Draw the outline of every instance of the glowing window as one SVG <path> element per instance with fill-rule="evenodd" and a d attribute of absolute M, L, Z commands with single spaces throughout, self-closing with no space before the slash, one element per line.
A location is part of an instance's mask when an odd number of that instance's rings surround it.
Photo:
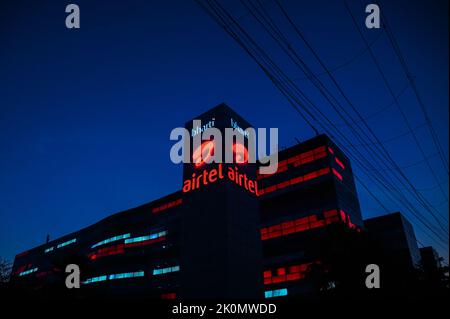
<path fill-rule="evenodd" d="M 75 243 L 77 239 L 75 238 L 76 239 L 72 239 L 68 241 L 61 243 L 57 245 L 57 248 L 61 248 L 68 245 Z"/>
<path fill-rule="evenodd" d="M 292 167 L 298 167 L 309 163 L 323 158 L 327 156 L 326 148 L 325 146 L 321 146 L 306 152 L 295 155 L 284 160 L 279 161 L 278 165 L 277 172 L 273 174 L 257 174 L 257 179 L 263 179 L 288 170 L 288 165 Z"/>
<path fill-rule="evenodd" d="M 108 275 L 104 275 L 90 278 L 84 281 L 83 284 L 87 284 L 109 280 L 113 280 L 122 279 L 132 278 L 143 277 L 144 275 L 144 271 L 139 271 L 135 272 L 131 272 L 115 274 Z"/>
<path fill-rule="evenodd" d="M 50 247 L 44 250 L 46 251 L 43 252 L 47 253 L 50 252 L 54 250 L 54 249 L 53 245 L 52 247 Z"/>
<path fill-rule="evenodd" d="M 177 266 L 162 268 L 154 269 L 153 271 L 153 275 L 159 275 L 169 273 L 176 272 L 180 270 L 180 266 L 177 265 Z"/>
<path fill-rule="evenodd" d="M 298 184 L 306 181 L 311 180 L 316 178 L 330 173 L 330 169 L 331 168 L 327 167 L 325 168 L 311 172 L 302 176 L 299 176 L 283 182 L 273 185 L 267 187 L 263 189 L 259 190 L 258 195 L 260 196 L 274 191 L 283 189 L 286 187 Z"/>
<path fill-rule="evenodd" d="M 337 170 L 333 168 L 332 170 L 334 175 L 341 181 L 343 181 L 343 177 L 342 176 Z"/>
<path fill-rule="evenodd" d="M 27 270 L 19 273 L 19 276 L 24 276 L 35 272 L 39 269 L 37 268 L 32 268 L 34 269 Z"/>
<path fill-rule="evenodd" d="M 125 240 L 125 244 L 127 244 L 139 242 L 150 240 L 162 237 L 167 235 L 167 231 L 162 231 L 160 232 L 151 234 L 146 236 L 142 236 L 133 238 L 130 238 Z"/>
<path fill-rule="evenodd" d="M 283 296 L 287 296 L 288 294 L 288 290 L 286 288 L 282 288 L 282 289 L 273 290 L 265 291 L 265 298 L 279 297 Z"/>
<path fill-rule="evenodd" d="M 172 207 L 174 207 L 182 204 L 182 198 L 175 200 L 164 204 L 157 207 L 155 207 L 152 209 L 152 213 L 156 213 L 155 214 L 168 209 Z"/>
<path fill-rule="evenodd" d="M 345 166 L 342 161 L 340 161 L 336 156 L 335 158 L 335 162 L 343 169 L 345 169 Z"/>
<path fill-rule="evenodd" d="M 126 233 L 128 234 L 119 235 L 106 239 L 97 243 L 90 247 L 93 248 L 116 241 L 123 239 L 129 238 L 130 237 L 130 233 Z"/>

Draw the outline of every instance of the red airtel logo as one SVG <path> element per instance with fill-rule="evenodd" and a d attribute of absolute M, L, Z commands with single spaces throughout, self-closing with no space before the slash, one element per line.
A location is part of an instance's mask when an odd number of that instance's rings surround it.
<path fill-rule="evenodd" d="M 205 141 L 199 146 L 194 150 L 192 158 L 194 164 L 196 168 L 198 168 L 209 162 L 214 155 L 214 150 L 215 146 L 214 141 Z M 231 150 L 233 153 L 233 158 L 237 164 L 244 164 L 248 162 L 248 150 L 243 144 L 239 143 L 234 143 Z"/>

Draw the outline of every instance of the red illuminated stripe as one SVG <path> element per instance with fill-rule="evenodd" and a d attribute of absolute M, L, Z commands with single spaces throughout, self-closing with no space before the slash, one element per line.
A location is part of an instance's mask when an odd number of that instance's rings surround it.
<path fill-rule="evenodd" d="M 290 186 L 304 182 L 324 175 L 329 174 L 331 170 L 327 167 L 307 174 L 305 175 L 294 178 L 265 188 L 258 191 L 258 195 L 260 196 L 274 191 L 282 189 L 288 186 Z"/>
<path fill-rule="evenodd" d="M 361 230 L 358 226 L 353 223 L 352 223 L 350 215 L 345 213 L 341 208 L 340 212 L 341 216 L 345 216 L 347 217 L 346 219 L 346 223 L 350 229 L 356 229 L 359 233 Z"/>
<path fill-rule="evenodd" d="M 152 209 L 152 213 L 154 213 L 155 214 L 168 209 L 182 204 L 182 198 L 175 200 L 164 204 L 159 206 Z"/>
<path fill-rule="evenodd" d="M 92 253 L 88 254 L 88 256 L 91 260 L 95 260 L 95 259 L 107 256 L 115 255 L 124 253 L 125 248 L 144 246 L 152 244 L 163 241 L 167 238 L 164 236 L 160 237 L 143 241 L 125 244 L 120 244 L 113 246 L 108 247 L 99 249 L 96 251 Z"/>
<path fill-rule="evenodd" d="M 91 260 L 95 260 L 95 259 L 107 256 L 115 255 L 124 253 L 124 244 L 120 244 L 118 245 L 112 246 L 104 248 L 99 249 L 96 251 L 92 253 L 88 254 L 88 256 Z"/>
<path fill-rule="evenodd" d="M 344 170 L 345 170 L 345 166 L 336 156 L 335 158 L 335 162 Z"/>
<path fill-rule="evenodd" d="M 316 215 L 312 215 L 300 218 L 295 220 L 283 222 L 283 223 L 267 227 L 260 230 L 261 236 L 261 240 L 266 240 L 279 237 L 288 235 L 293 233 L 302 232 L 308 230 L 325 226 L 330 224 L 335 223 L 340 221 L 337 209 L 329 210 L 323 213 L 324 219 L 318 220 Z"/>
<path fill-rule="evenodd" d="M 334 175 L 341 181 L 343 181 L 343 177 L 342 176 L 337 170 L 333 168 L 332 170 Z"/>
<path fill-rule="evenodd" d="M 273 174 L 258 174 L 256 179 L 263 179 L 288 170 L 288 165 L 295 167 L 301 166 L 316 160 L 318 160 L 327 156 L 326 148 L 325 146 L 321 146 L 310 151 L 299 154 L 278 162 L 277 172 Z"/>
<path fill-rule="evenodd" d="M 303 264 L 292 265 L 285 267 L 280 267 L 275 270 L 275 275 L 273 270 L 267 270 L 263 272 L 264 283 L 265 285 L 272 284 L 281 283 L 289 281 L 294 281 L 299 280 L 305 278 L 306 273 L 310 265 L 315 263 L 307 263 Z"/>
<path fill-rule="evenodd" d="M 158 242 L 164 241 L 167 238 L 164 236 L 162 236 L 157 238 L 146 240 L 144 241 L 131 243 L 125 244 L 125 248 L 133 247 L 144 246 L 152 244 Z"/>
<path fill-rule="evenodd" d="M 164 293 L 166 294 L 161 294 L 161 299 L 165 299 L 169 300 L 176 299 L 176 293 Z"/>

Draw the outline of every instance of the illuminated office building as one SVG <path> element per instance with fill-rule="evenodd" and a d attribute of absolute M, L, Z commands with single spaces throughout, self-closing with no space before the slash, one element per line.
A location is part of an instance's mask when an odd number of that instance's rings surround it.
<path fill-rule="evenodd" d="M 64 284 L 66 275 L 64 271 L 67 264 L 80 265 L 82 285 L 76 293 L 81 296 L 140 296 L 165 299 L 186 298 L 268 298 L 303 295 L 312 289 L 305 278 L 313 265 L 321 264 L 320 241 L 338 227 L 360 232 L 364 229 L 350 161 L 327 136 L 321 135 L 279 152 L 279 165 L 276 174 L 262 175 L 257 173 L 258 164 L 217 164 L 197 163 L 183 164 L 183 182 L 179 191 L 138 207 L 109 216 L 95 224 L 17 255 L 14 263 L 12 283 L 51 294 L 56 291 L 67 291 Z M 216 128 L 223 132 L 225 128 L 232 127 L 248 141 L 244 129 L 251 125 L 226 105 L 222 104 L 195 118 L 208 124 L 194 128 L 191 120 L 185 124 L 192 138 L 207 128 Z M 214 145 L 204 144 L 203 156 L 210 154 Z M 246 148 L 235 151 L 245 158 Z"/>

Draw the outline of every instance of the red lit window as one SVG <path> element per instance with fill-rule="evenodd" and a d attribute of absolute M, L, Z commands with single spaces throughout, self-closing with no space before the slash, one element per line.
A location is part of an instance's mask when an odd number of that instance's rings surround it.
<path fill-rule="evenodd" d="M 346 220 L 346 215 L 344 211 L 342 210 L 340 210 L 341 221 L 342 220 L 344 222 L 346 222 L 347 218 Z"/>
<path fill-rule="evenodd" d="M 345 165 L 336 157 L 335 158 L 335 162 L 343 169 L 345 169 Z"/>
<path fill-rule="evenodd" d="M 324 217 L 326 221 L 327 225 L 328 224 L 334 223 L 339 221 L 338 213 L 337 210 L 329 210 L 324 212 Z"/>
<path fill-rule="evenodd" d="M 264 284 L 266 285 L 280 283 L 288 281 L 294 281 L 304 279 L 309 267 L 314 264 L 319 262 L 314 263 L 308 263 L 293 265 L 286 267 L 280 267 L 276 269 L 276 275 L 273 276 L 273 272 L 270 270 L 266 270 L 263 272 Z"/>
<path fill-rule="evenodd" d="M 277 271 L 277 275 L 281 276 L 282 275 L 286 275 L 286 269 L 282 267 L 283 268 L 278 268 Z"/>
<path fill-rule="evenodd" d="M 299 177 L 297 177 L 290 180 L 290 184 L 293 185 L 303 182 L 303 177 L 301 176 Z"/>
<path fill-rule="evenodd" d="M 161 236 L 161 237 L 156 238 L 143 241 L 136 242 L 130 243 L 125 244 L 125 248 L 133 247 L 144 246 L 152 244 L 163 241 L 167 238 L 165 236 Z"/>
<path fill-rule="evenodd" d="M 336 170 L 333 168 L 332 170 L 334 175 L 340 180 L 342 181 L 343 179 L 342 175 Z"/>
<path fill-rule="evenodd" d="M 326 148 L 325 146 L 321 146 L 312 150 L 299 154 L 293 156 L 281 161 L 279 161 L 278 166 L 277 172 L 273 174 L 258 174 L 257 177 L 258 180 L 269 177 L 275 174 L 283 172 L 289 169 L 289 165 L 296 167 L 309 163 L 327 156 Z"/>
<path fill-rule="evenodd" d="M 91 260 L 95 260 L 102 257 L 120 254 L 124 253 L 124 244 L 120 244 L 118 245 L 112 246 L 104 248 L 99 249 L 92 253 L 88 254 L 88 256 Z"/>
<path fill-rule="evenodd" d="M 260 196 L 266 193 L 269 193 L 274 191 L 278 189 L 282 189 L 290 185 L 293 185 L 301 183 L 305 181 L 313 179 L 327 174 L 330 173 L 330 168 L 327 167 L 307 174 L 305 175 L 293 178 L 287 181 L 282 182 L 265 188 L 259 191 Z"/>
<path fill-rule="evenodd" d="M 332 223 L 339 222 L 339 219 L 337 215 L 337 210 L 332 210 L 324 212 L 324 219 L 318 219 L 316 215 L 312 215 L 294 220 L 283 222 L 283 223 L 263 228 L 260 230 L 261 236 L 261 240 L 266 240 L 295 233 L 300 232 L 311 229 L 322 227 Z"/>
<path fill-rule="evenodd" d="M 176 299 L 176 293 L 163 293 L 165 294 L 161 294 L 161 299 L 166 299 L 170 300 L 172 299 Z"/>
<path fill-rule="evenodd" d="M 152 213 L 154 213 L 155 214 L 170 208 L 173 207 L 177 206 L 182 204 L 182 198 L 175 200 L 161 205 L 152 209 Z"/>

